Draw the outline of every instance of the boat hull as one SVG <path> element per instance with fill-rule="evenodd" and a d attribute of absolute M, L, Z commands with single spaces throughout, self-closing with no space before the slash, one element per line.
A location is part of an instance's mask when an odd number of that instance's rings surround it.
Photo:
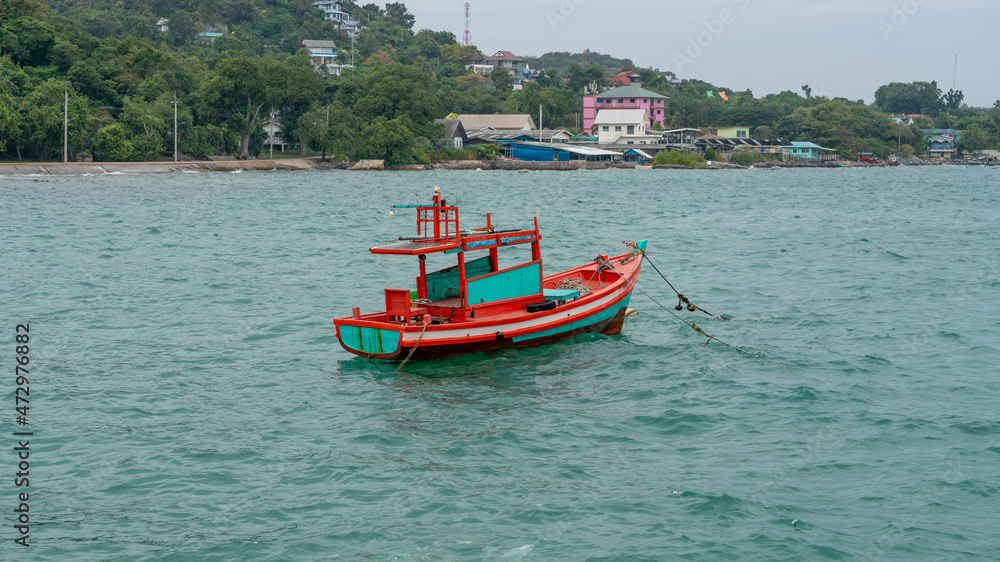
<path fill-rule="evenodd" d="M 345 350 L 357 355 L 374 359 L 401 360 L 412 354 L 413 359 L 430 359 L 505 348 L 522 348 L 552 343 L 586 333 L 621 334 L 626 312 L 640 268 L 641 257 L 624 266 L 619 265 L 618 270 L 605 278 L 601 288 L 572 301 L 563 303 L 551 310 L 470 322 L 424 326 L 406 326 L 364 318 L 335 318 L 338 338 Z M 547 277 L 549 284 L 560 278 L 594 271 L 594 263 Z"/>

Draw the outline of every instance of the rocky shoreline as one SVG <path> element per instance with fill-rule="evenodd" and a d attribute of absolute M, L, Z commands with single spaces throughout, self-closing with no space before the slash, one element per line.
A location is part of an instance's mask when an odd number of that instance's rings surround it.
<path fill-rule="evenodd" d="M 695 169 L 674 165 L 647 166 L 630 163 L 591 162 L 580 161 L 546 162 L 511 160 L 479 161 L 475 160 L 449 161 L 425 165 L 419 164 L 384 166 L 381 161 L 364 161 L 356 163 L 325 161 L 317 157 L 295 159 L 165 162 L 66 163 L 0 164 L 0 176 L 11 175 L 45 175 L 58 176 L 81 175 L 168 173 L 184 171 L 209 172 L 339 170 L 380 170 L 403 171 L 447 170 L 563 171 L 589 169 L 623 168 L 628 169 Z M 698 169 L 750 169 L 809 168 L 837 168 L 845 166 L 837 162 L 796 163 L 782 162 L 761 162 L 749 167 L 723 162 L 710 162 L 707 167 Z M 918 165 L 963 165 L 944 161 L 926 161 L 912 158 L 900 163 L 905 166 Z M 852 167 L 882 167 L 886 164 L 869 164 L 857 162 L 848 164 Z"/>

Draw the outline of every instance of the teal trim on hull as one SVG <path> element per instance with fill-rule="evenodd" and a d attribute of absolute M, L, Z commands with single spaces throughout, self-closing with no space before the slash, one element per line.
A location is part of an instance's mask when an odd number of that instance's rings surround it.
<path fill-rule="evenodd" d="M 627 308 L 631 297 L 631 292 L 617 304 L 597 314 L 583 318 L 574 322 L 548 330 L 529 334 L 522 336 L 515 336 L 512 340 L 517 343 L 533 339 L 547 337 L 573 331 L 577 329 L 599 323 L 615 317 L 623 308 Z"/>
<path fill-rule="evenodd" d="M 375 328 L 343 325 L 339 327 L 342 343 L 347 347 L 362 353 L 373 354 L 394 354 L 399 348 L 400 332 Z"/>

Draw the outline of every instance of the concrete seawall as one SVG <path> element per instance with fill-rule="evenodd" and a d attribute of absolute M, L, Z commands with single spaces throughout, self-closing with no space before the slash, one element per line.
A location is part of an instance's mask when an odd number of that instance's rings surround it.
<path fill-rule="evenodd" d="M 178 162 L 127 162 L 105 163 L 54 163 L 8 164 L 0 165 L 0 175 L 51 175 L 56 176 L 71 175 L 127 173 L 133 174 L 146 173 L 167 173 L 183 171 L 216 172 L 229 172 L 241 170 L 310 170 L 318 168 L 312 159 L 285 159 L 281 160 L 204 161 Z"/>
<path fill-rule="evenodd" d="M 214 172 L 287 170 L 345 170 L 352 167 L 347 163 L 321 160 L 315 157 L 311 158 L 272 160 L 211 161 L 168 162 L 67 163 L 0 164 L 0 175 L 96 175 L 120 173 L 132 174 L 149 173 L 167 173 L 183 171 Z M 621 163 L 573 161 L 551 162 L 508 160 L 464 161 L 449 161 L 428 165 L 420 164 L 389 166 L 384 169 L 415 171 L 431 169 L 464 170 L 561 170 L 600 169 L 613 167 L 634 168 L 635 164 Z M 354 168 L 372 171 L 381 170 L 378 166 L 360 166 L 356 164 Z"/>

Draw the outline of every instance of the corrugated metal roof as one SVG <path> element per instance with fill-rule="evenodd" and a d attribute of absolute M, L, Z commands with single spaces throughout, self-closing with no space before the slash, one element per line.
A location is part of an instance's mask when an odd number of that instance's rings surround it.
<path fill-rule="evenodd" d="M 302 44 L 308 48 L 331 48 L 335 49 L 336 45 L 332 41 L 320 40 L 302 40 Z"/>
<path fill-rule="evenodd" d="M 509 51 L 498 51 L 495 55 L 485 58 L 486 61 L 493 60 L 508 60 L 513 61 L 528 62 L 522 58 L 515 55 Z"/>
<path fill-rule="evenodd" d="M 530 129 L 536 129 L 533 120 L 528 114 L 465 114 L 457 116 L 466 129 L 492 127 L 495 129 L 520 129 L 524 128 L 526 124 L 530 125 Z"/>
<path fill-rule="evenodd" d="M 534 146 L 584 155 L 595 156 L 608 156 L 619 155 L 620 153 L 613 151 L 606 150 L 590 147 L 577 146 L 553 143 L 545 143 L 525 141 L 520 141 L 515 144 L 521 144 L 530 146 Z"/>
<path fill-rule="evenodd" d="M 606 91 L 597 95 L 597 97 L 620 98 L 652 98 L 669 99 L 669 97 L 645 89 L 634 85 L 623 86 Z"/>
<path fill-rule="evenodd" d="M 612 124 L 630 124 L 645 123 L 648 121 L 646 111 L 642 109 L 601 109 L 596 116 L 594 123 L 595 125 Z"/>

